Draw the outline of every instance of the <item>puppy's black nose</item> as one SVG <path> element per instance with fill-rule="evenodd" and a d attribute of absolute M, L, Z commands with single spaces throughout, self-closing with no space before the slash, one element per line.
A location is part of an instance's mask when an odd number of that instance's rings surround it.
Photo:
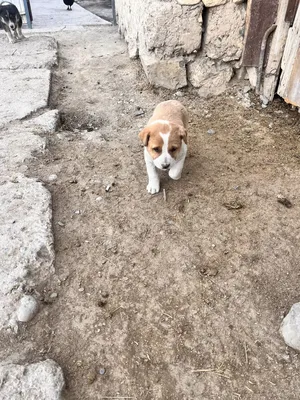
<path fill-rule="evenodd" d="M 168 169 L 170 166 L 170 164 L 162 164 L 162 168 L 164 169 Z"/>

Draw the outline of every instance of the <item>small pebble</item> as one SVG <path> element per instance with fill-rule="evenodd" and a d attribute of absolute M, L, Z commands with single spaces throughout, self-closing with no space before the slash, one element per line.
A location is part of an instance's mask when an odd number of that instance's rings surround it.
<path fill-rule="evenodd" d="M 57 296 L 59 295 L 55 292 L 51 294 L 50 297 L 52 299 L 59 297 Z"/>
<path fill-rule="evenodd" d="M 135 111 L 134 114 L 135 117 L 143 116 L 145 113 L 142 109 Z"/>
<path fill-rule="evenodd" d="M 87 376 L 88 383 L 91 384 L 95 382 L 97 375 L 95 371 L 90 371 Z"/>
<path fill-rule="evenodd" d="M 245 93 L 245 94 L 251 91 L 251 87 L 249 86 L 245 86 L 243 89 L 243 93 Z"/>
<path fill-rule="evenodd" d="M 105 307 L 107 303 L 107 299 L 99 299 L 97 303 L 99 307 Z"/>
<path fill-rule="evenodd" d="M 77 214 L 77 215 L 81 213 L 80 210 L 77 210 L 73 213 L 76 214 Z"/>
<path fill-rule="evenodd" d="M 48 177 L 48 181 L 51 182 L 53 182 L 57 180 L 58 176 L 56 174 L 52 174 Z"/>
<path fill-rule="evenodd" d="M 99 370 L 99 374 L 102 375 L 104 375 L 106 373 L 106 369 L 104 368 L 100 368 Z"/>
<path fill-rule="evenodd" d="M 82 288 L 77 289 L 80 291 L 78 292 L 84 292 L 85 289 L 81 287 Z"/>
<path fill-rule="evenodd" d="M 184 95 L 185 94 L 181 91 L 177 91 L 175 94 L 175 96 L 179 97 L 183 97 Z"/>
<path fill-rule="evenodd" d="M 277 197 L 277 201 L 281 204 L 285 206 L 286 208 L 290 208 L 292 207 L 292 203 L 287 198 L 280 194 Z"/>
<path fill-rule="evenodd" d="M 215 134 L 215 130 L 214 129 L 210 129 L 206 132 L 210 135 L 211 135 Z"/>
<path fill-rule="evenodd" d="M 58 220 L 57 225 L 58 225 L 62 227 L 65 227 L 65 224 L 63 222 L 59 221 Z"/>
<path fill-rule="evenodd" d="M 23 322 L 29 322 L 30 320 L 34 318 L 38 311 L 38 303 L 34 297 L 29 295 L 25 295 L 20 301 L 19 306 L 17 310 L 17 317 L 18 321 Z"/>
<path fill-rule="evenodd" d="M 111 188 L 111 185 L 107 185 L 105 189 L 106 192 L 110 192 Z"/>

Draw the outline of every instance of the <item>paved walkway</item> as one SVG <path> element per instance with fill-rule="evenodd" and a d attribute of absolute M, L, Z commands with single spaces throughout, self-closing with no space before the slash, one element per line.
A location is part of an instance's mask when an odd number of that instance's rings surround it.
<path fill-rule="evenodd" d="M 63 0 L 30 0 L 33 16 L 33 30 L 37 29 L 40 30 L 52 30 L 82 26 L 87 25 L 105 25 L 110 23 L 86 10 L 75 3 L 72 7 L 73 11 L 67 11 L 67 7 L 63 2 Z"/>

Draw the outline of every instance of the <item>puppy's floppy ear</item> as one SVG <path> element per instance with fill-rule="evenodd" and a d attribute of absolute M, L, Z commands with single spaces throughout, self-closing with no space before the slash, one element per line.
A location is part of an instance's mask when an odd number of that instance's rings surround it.
<path fill-rule="evenodd" d="M 147 146 L 148 144 L 149 139 L 150 135 L 150 131 L 149 127 L 146 127 L 139 133 L 139 137 L 143 143 L 144 146 Z"/>
<path fill-rule="evenodd" d="M 181 139 L 187 144 L 187 133 L 186 129 L 182 126 L 178 126 L 178 132 Z"/>

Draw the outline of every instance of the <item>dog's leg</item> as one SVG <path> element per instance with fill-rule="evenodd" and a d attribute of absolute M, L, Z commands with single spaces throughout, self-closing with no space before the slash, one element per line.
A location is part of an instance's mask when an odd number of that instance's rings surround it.
<path fill-rule="evenodd" d="M 148 177 L 148 181 L 147 190 L 150 194 L 154 194 L 159 192 L 160 188 L 160 182 L 159 177 L 157 173 L 156 168 L 154 164 L 152 159 L 148 153 L 148 152 L 145 148 L 144 153 L 146 166 Z"/>
<path fill-rule="evenodd" d="M 170 169 L 169 174 L 170 178 L 172 178 L 174 180 L 179 180 L 181 177 L 182 172 L 184 164 L 185 158 L 185 156 L 183 159 L 179 161 Z"/>
<path fill-rule="evenodd" d="M 25 37 L 22 32 L 22 30 L 19 26 L 17 29 L 17 37 L 20 39 L 24 39 Z"/>
<path fill-rule="evenodd" d="M 170 178 L 174 180 L 179 180 L 181 177 L 182 172 L 186 156 L 187 152 L 186 146 L 183 147 L 183 152 L 180 158 L 174 166 L 170 169 L 169 174 Z"/>
<path fill-rule="evenodd" d="M 5 25 L 4 24 L 4 29 L 10 43 L 15 43 L 16 41 L 16 40 L 12 34 L 10 28 Z"/>
<path fill-rule="evenodd" d="M 24 39 L 25 37 L 22 32 L 22 21 L 20 21 L 17 25 L 17 30 L 16 28 L 17 33 L 17 37 L 20 39 Z"/>

